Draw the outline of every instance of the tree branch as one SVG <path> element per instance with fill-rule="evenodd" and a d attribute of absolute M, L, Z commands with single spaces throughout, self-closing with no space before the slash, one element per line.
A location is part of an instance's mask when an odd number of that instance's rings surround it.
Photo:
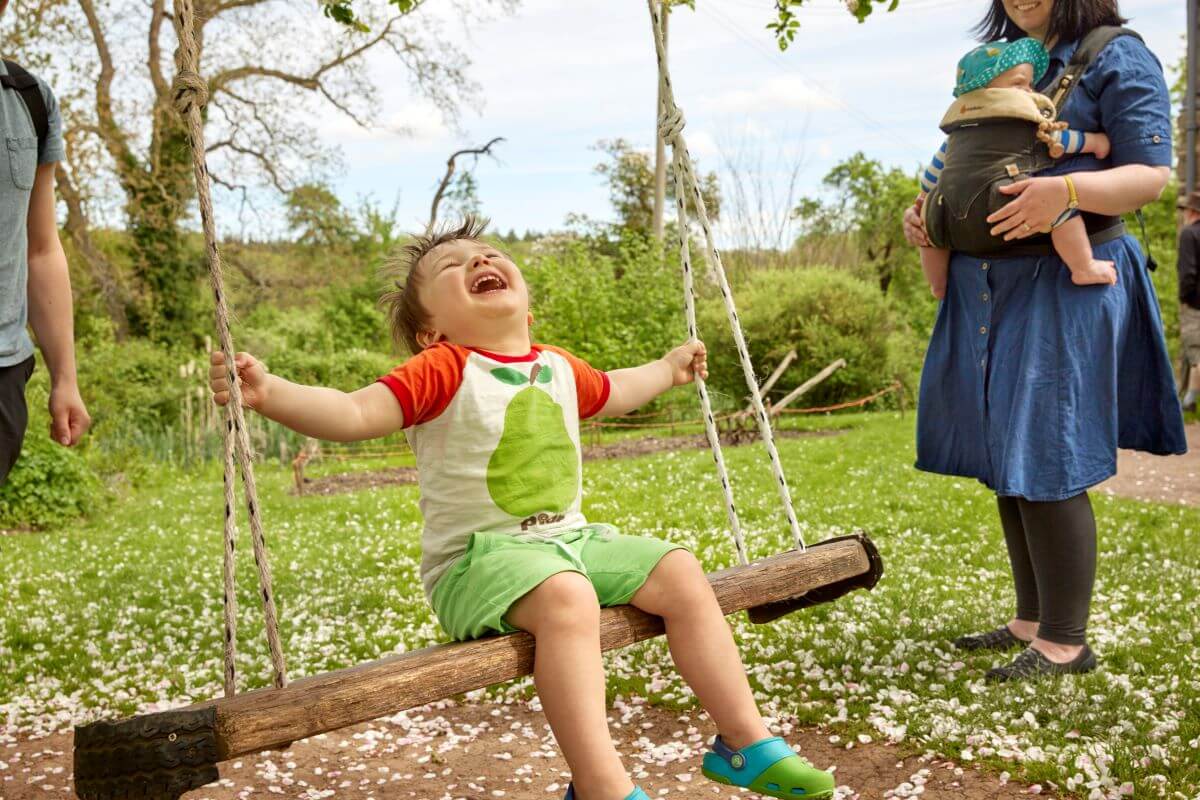
<path fill-rule="evenodd" d="M 455 172 L 457 158 L 464 155 L 474 155 L 477 161 L 481 155 L 492 156 L 491 148 L 500 142 L 504 141 L 504 137 L 495 137 L 483 146 L 476 148 L 468 148 L 457 151 L 450 156 L 447 162 L 447 169 L 435 193 L 431 206 L 430 217 L 426 231 L 431 232 L 437 220 L 438 208 L 451 181 Z"/>
<path fill-rule="evenodd" d="M 321 89 L 321 79 L 327 72 L 347 63 L 379 43 L 387 39 L 399 17 L 392 17 L 380 32 L 359 46 L 348 51 L 340 53 L 329 61 L 322 64 L 308 75 L 300 75 L 258 65 L 246 65 L 219 72 L 209 80 L 210 95 L 225 91 L 229 84 L 250 78 L 260 77 L 276 79 L 310 90 Z"/>

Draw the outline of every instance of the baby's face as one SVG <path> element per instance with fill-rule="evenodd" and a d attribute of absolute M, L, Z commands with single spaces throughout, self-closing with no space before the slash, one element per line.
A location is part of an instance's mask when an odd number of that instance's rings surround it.
<path fill-rule="evenodd" d="M 1029 92 L 1034 92 L 1033 77 L 1033 68 L 1030 64 L 1022 63 L 1000 74 L 988 84 L 988 88 L 1014 88 Z"/>
<path fill-rule="evenodd" d="M 481 340 L 505 329 L 506 324 L 527 326 L 529 306 L 528 289 L 520 271 L 510 258 L 497 248 L 487 243 L 468 240 L 456 240 L 440 245 L 425 255 L 417 267 L 421 272 L 420 299 L 430 318 L 431 327 L 448 341 L 486 347 L 486 342 Z"/>

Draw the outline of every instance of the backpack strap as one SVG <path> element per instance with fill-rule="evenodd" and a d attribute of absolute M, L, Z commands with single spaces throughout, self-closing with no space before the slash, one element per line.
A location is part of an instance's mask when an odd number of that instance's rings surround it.
<path fill-rule="evenodd" d="M 1115 26 L 1100 26 L 1087 33 L 1079 44 L 1074 54 L 1053 88 L 1054 92 L 1051 97 L 1060 115 L 1071 93 L 1078 84 L 1083 75 L 1105 48 L 1115 39 L 1122 36 L 1132 36 L 1142 42 L 1142 37 L 1131 29 Z"/>
<path fill-rule="evenodd" d="M 0 86 L 18 92 L 29 111 L 40 147 L 47 137 L 49 128 L 48 113 L 44 98 L 36 80 L 31 74 L 18 64 L 5 58 L 4 63 L 8 74 L 0 76 Z"/>

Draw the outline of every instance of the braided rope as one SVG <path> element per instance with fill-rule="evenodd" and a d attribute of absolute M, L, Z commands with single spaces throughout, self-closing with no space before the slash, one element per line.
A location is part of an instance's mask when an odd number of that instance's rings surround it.
<path fill-rule="evenodd" d="M 719 252 L 716 247 L 702 194 L 682 132 L 685 123 L 682 111 L 675 105 L 662 33 L 662 23 L 655 0 L 647 0 L 651 16 L 662 102 L 659 133 L 672 147 L 685 288 L 685 308 L 689 333 L 694 339 L 697 335 L 685 205 L 685 187 L 704 233 L 706 263 L 719 285 L 763 442 L 768 454 L 780 497 L 797 549 L 802 551 L 806 548 L 771 428 Z M 741 531 L 736 519 L 736 512 L 704 383 L 697 376 L 697 384 L 706 421 L 706 429 L 725 495 L 727 510 L 742 563 L 746 563 Z"/>
<path fill-rule="evenodd" d="M 192 0 L 174 0 L 174 22 L 179 44 L 176 54 L 177 73 L 173 88 L 174 106 L 187 126 L 192 155 L 199 207 L 208 258 L 211 286 L 214 294 L 216 323 L 221 351 L 224 355 L 230 389 L 229 414 L 225 436 L 234 438 L 235 450 L 246 498 L 255 563 L 258 568 L 264 617 L 275 686 L 282 687 L 287 683 L 285 662 L 279 637 L 271 574 L 263 533 L 249 438 L 245 422 L 241 390 L 236 378 L 234 352 L 223 280 L 221 261 L 217 244 L 208 171 L 204 154 L 203 108 L 208 98 L 208 90 L 198 71 L 198 47 L 195 36 L 195 14 Z M 226 692 L 230 691 L 229 679 L 233 671 L 231 638 L 226 647 Z M 232 599 L 231 573 L 226 581 L 226 603 Z M 231 556 L 232 540 L 227 537 L 227 559 Z M 226 500 L 231 509 L 231 488 L 226 488 Z M 230 537 L 229 522 L 232 513 L 227 513 L 226 536 Z M 227 476 L 232 469 L 232 461 L 226 458 Z M 226 623 L 231 612 L 227 604 Z M 232 476 L 226 482 L 232 484 Z"/>
<path fill-rule="evenodd" d="M 236 695 L 236 671 L 235 667 L 237 626 L 237 612 L 234 567 L 236 523 L 233 511 L 235 503 L 235 455 L 232 412 L 227 409 L 224 438 L 224 468 L 223 477 L 224 499 L 224 537 L 223 588 L 225 636 L 224 643 L 224 691 L 226 698 Z"/>

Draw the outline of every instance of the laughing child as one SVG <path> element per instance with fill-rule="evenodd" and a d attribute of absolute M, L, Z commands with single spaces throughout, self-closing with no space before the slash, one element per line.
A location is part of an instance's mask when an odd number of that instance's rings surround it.
<path fill-rule="evenodd" d="M 567 800 L 647 800 L 632 783 L 608 734 L 599 632 L 599 608 L 627 603 L 664 619 L 672 659 L 720 731 L 704 759 L 704 773 L 714 781 L 781 798 L 830 798 L 835 787 L 831 774 L 813 768 L 778 737 L 771 737 L 757 708 L 733 637 L 701 567 L 689 550 L 660 540 L 621 534 L 611 525 L 588 522 L 581 512 L 580 418 L 628 413 L 674 387 L 707 375 L 705 345 L 692 340 L 648 364 L 603 373 L 558 347 L 531 342 L 528 292 L 521 271 L 505 253 L 481 238 L 484 224 L 469 217 L 460 227 L 418 237 L 404 248 L 397 267 L 402 277 L 384 299 L 394 336 L 415 355 L 373 384 L 350 393 L 292 383 L 270 374 L 254 356 L 238 352 L 235 362 L 246 406 L 306 436 L 338 441 L 370 440 L 403 429 L 417 458 L 423 527 L 421 571 L 425 592 L 443 628 L 456 640 L 525 629 L 536 640 L 534 680 L 547 718 L 573 774 Z M 228 372 L 221 352 L 212 355 L 211 386 L 218 404 L 229 402 Z"/>

